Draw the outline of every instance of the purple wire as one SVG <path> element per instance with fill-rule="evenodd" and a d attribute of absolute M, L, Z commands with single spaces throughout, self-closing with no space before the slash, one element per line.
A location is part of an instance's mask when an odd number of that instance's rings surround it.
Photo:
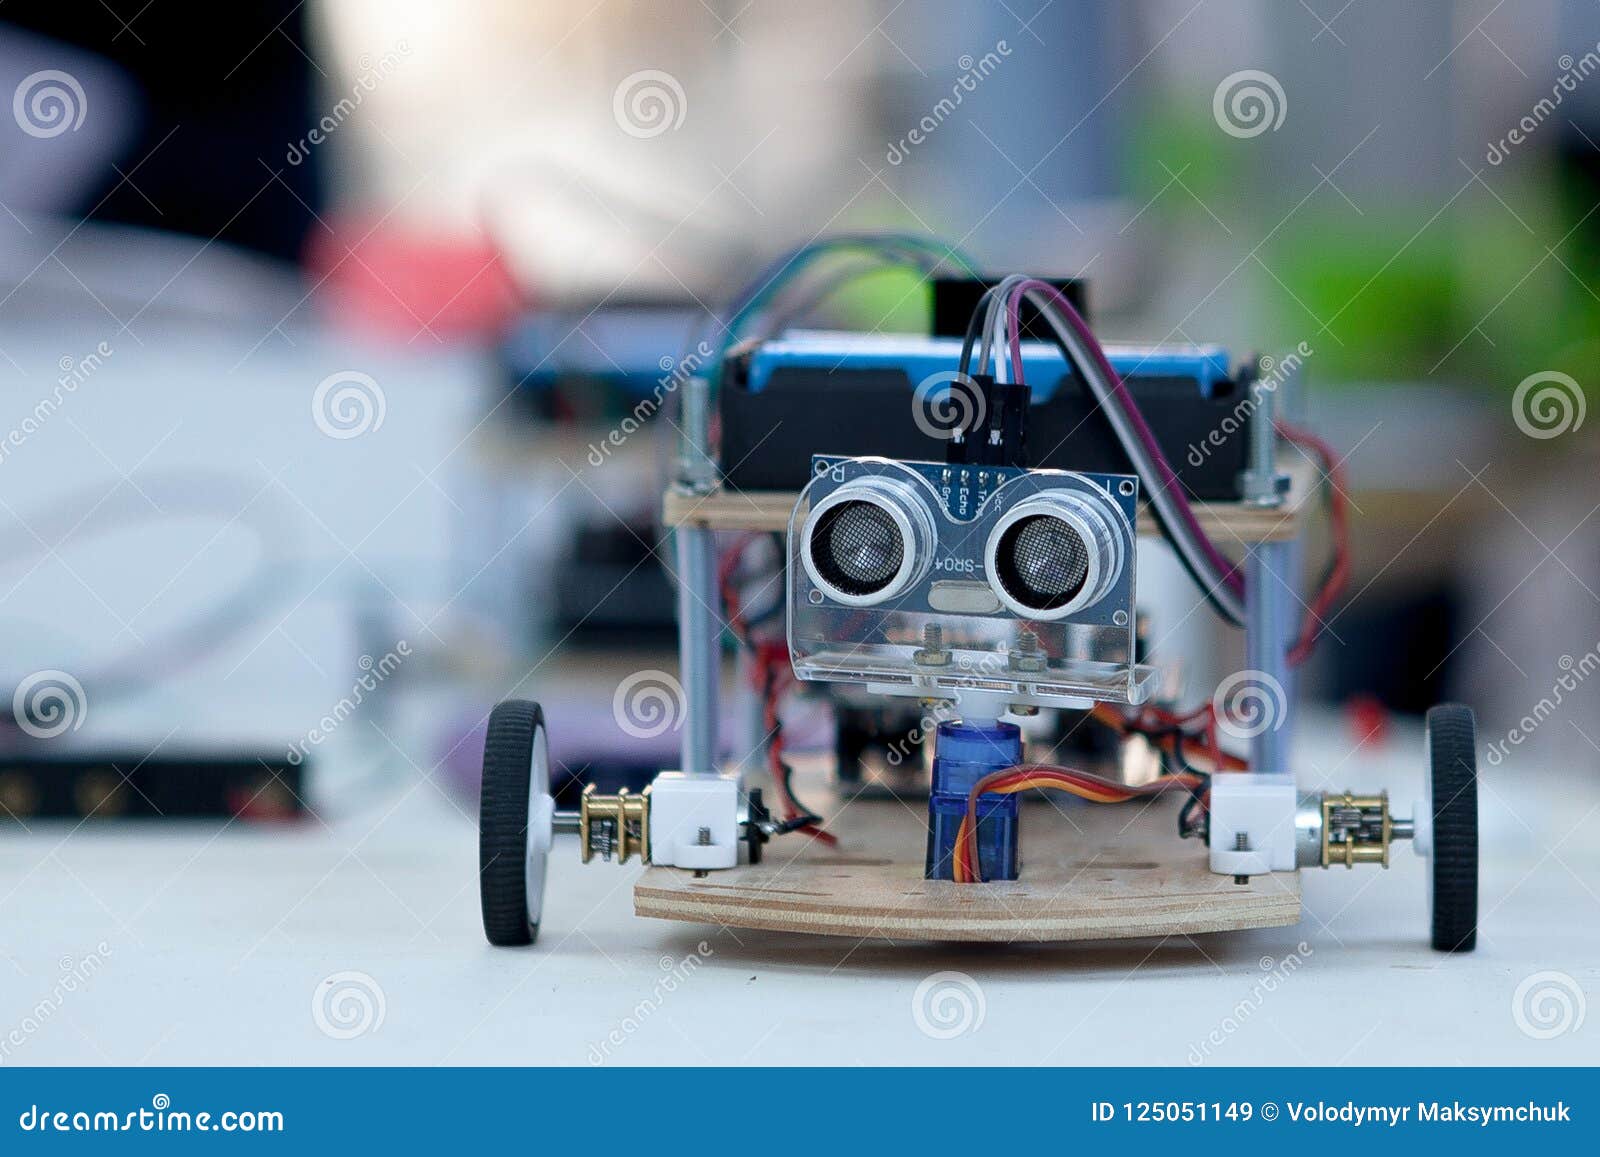
<path fill-rule="evenodd" d="M 1244 581 L 1237 567 L 1220 553 L 1199 525 L 1186 495 L 1160 446 L 1131 396 L 1106 356 L 1100 343 L 1086 322 L 1056 286 L 1039 279 L 1030 279 L 1013 286 L 1007 305 L 1011 363 L 1014 381 L 1022 382 L 1020 305 L 1023 295 L 1030 290 L 1038 290 L 1049 296 L 1063 318 L 1077 332 L 1100 371 L 1111 385 L 1111 393 L 1156 467 L 1163 489 L 1172 495 L 1179 515 L 1223 580 L 1235 594 L 1243 595 Z"/>

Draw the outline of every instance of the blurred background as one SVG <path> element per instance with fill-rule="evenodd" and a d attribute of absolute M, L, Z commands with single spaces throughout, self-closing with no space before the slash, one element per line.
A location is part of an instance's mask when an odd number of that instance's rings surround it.
<path fill-rule="evenodd" d="M 1308 351 L 1288 407 L 1344 454 L 1353 519 L 1354 573 L 1300 689 L 1327 729 L 1381 744 L 1389 717 L 1458 696 L 1479 707 L 1482 739 L 1528 768 L 1600 762 L 1599 688 L 1585 685 L 1600 639 L 1595 423 L 1583 421 L 1600 345 L 1600 10 L 1587 0 L 1382 4 L 1370 0 L 1082 2 L 682 0 L 234 3 L 7 3 L 0 10 L 0 136 L 0 631 L 7 712 L 0 802 L 10 814 L 342 814 L 420 777 L 469 808 L 484 708 L 509 693 L 542 699 L 568 769 L 623 780 L 673 762 L 674 725 L 619 727 L 612 693 L 631 672 L 676 670 L 670 543 L 658 523 L 671 411 L 607 441 L 749 274 L 787 246 L 829 231 L 895 227 L 956 242 L 988 270 L 1086 276 L 1098 329 L 1108 340 L 1222 342 L 1237 356 Z M 869 330 L 926 330 L 927 296 L 912 273 L 864 278 L 816 307 L 814 323 Z M 1192 699 L 1242 663 L 1237 637 L 1196 616 L 1166 625 Z M 1179 570 L 1153 545 L 1140 578 L 1160 630 L 1164 592 L 1188 608 Z M 828 748 L 837 738 L 825 704 L 795 704 L 795 745 Z M 1327 549 L 1318 521 L 1306 565 Z"/>

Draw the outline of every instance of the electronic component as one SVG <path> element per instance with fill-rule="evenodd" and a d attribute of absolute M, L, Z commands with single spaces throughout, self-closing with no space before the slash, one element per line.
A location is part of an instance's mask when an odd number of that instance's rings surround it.
<path fill-rule="evenodd" d="M 818 457 L 790 521 L 789 655 L 801 679 L 865 684 L 874 692 L 954 700 L 962 719 L 940 722 L 935 742 L 924 875 L 931 879 L 957 879 L 957 845 L 971 808 L 977 871 L 983 879 L 1016 880 L 1019 869 L 1019 808 L 1015 794 L 973 795 L 980 781 L 1022 763 L 1021 729 L 998 718 L 1001 712 L 1100 701 L 1138 702 L 1147 694 L 1153 673 L 1134 664 L 1133 589 L 1136 479 L 1016 468 Z"/>
<path fill-rule="evenodd" d="M 880 456 L 903 460 L 944 459 L 950 445 L 942 429 L 913 420 L 920 386 L 941 376 L 948 381 L 962 346 L 958 338 L 799 331 L 741 346 L 731 355 L 716 401 L 720 431 L 719 453 L 728 486 L 743 490 L 797 490 L 805 483 L 808 461 L 819 449 L 841 456 Z M 1240 499 L 1240 474 L 1248 469 L 1248 431 L 1260 410 L 1247 401 L 1248 372 L 1230 373 L 1228 352 L 1220 346 L 1109 346 L 1106 353 L 1170 460 L 1184 492 L 1205 502 Z M 1131 463 L 1082 380 L 1054 345 L 1030 339 L 1022 343 L 1023 379 L 1028 385 L 1027 436 L 1033 467 L 1112 473 L 1132 473 Z"/>
<path fill-rule="evenodd" d="M 928 496 L 915 488 L 914 480 L 887 473 L 858 475 L 814 502 L 801 531 L 799 546 L 806 573 L 827 598 L 847 606 L 860 607 L 877 605 L 896 597 L 924 578 L 933 562 L 937 530 Z"/>
<path fill-rule="evenodd" d="M 308 761 L 289 762 L 280 750 L 228 756 L 170 756 L 130 747 L 127 751 L 89 751 L 67 754 L 7 754 L 0 758 L 0 823 L 8 819 L 26 823 L 38 818 L 79 818 L 96 820 L 211 817 L 259 819 L 295 818 L 304 813 L 305 777 Z"/>
<path fill-rule="evenodd" d="M 1063 619 L 1099 603 L 1115 584 L 1125 564 L 1125 539 L 1114 520 L 1120 512 L 1112 505 L 1076 490 L 1048 489 L 1015 503 L 995 521 L 984 546 L 984 564 L 995 594 L 1006 607 L 1020 617 L 1048 621 Z"/>
<path fill-rule="evenodd" d="M 1133 477 L 819 457 L 789 524 L 789 652 L 800 679 L 864 684 L 877 693 L 947 698 L 958 692 L 990 694 L 1004 705 L 1083 706 L 1089 701 L 1141 702 L 1152 688 L 1155 670 L 1134 663 L 1134 520 L 1138 487 Z"/>
<path fill-rule="evenodd" d="M 989 774 L 1023 763 L 1023 748 L 1020 728 L 1004 721 L 991 724 L 942 723 L 938 730 L 929 808 L 929 830 L 924 877 L 931 879 L 954 879 L 955 847 L 973 788 Z M 978 853 L 981 875 L 984 880 L 1015 880 L 1020 872 L 1018 795 L 982 795 L 977 801 Z"/>
<path fill-rule="evenodd" d="M 978 375 L 970 378 L 958 378 L 949 384 L 950 391 L 964 390 L 972 394 L 966 405 L 956 404 L 956 412 L 970 415 L 969 420 L 952 431 L 947 446 L 946 461 L 954 465 L 1024 467 L 1028 465 L 1026 443 L 1031 390 L 1024 384 L 998 382 L 990 375 Z"/>

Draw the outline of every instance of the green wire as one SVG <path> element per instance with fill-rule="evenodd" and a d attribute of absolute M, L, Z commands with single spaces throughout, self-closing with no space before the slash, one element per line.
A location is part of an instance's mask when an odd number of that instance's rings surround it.
<path fill-rule="evenodd" d="M 860 250 L 880 258 L 886 266 L 905 265 L 930 270 L 943 262 L 953 260 L 969 274 L 976 276 L 976 268 L 969 257 L 953 247 L 913 234 L 886 233 L 863 235 L 842 235 L 813 242 L 803 246 L 766 268 L 756 280 L 754 289 L 747 292 L 729 320 L 713 369 L 712 386 L 720 387 L 725 358 L 752 317 L 758 314 L 780 293 L 820 258 Z"/>

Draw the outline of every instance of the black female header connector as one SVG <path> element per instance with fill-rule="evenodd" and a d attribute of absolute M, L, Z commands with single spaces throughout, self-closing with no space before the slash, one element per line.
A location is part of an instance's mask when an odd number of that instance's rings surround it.
<path fill-rule="evenodd" d="M 952 433 L 946 449 L 946 461 L 952 465 L 1028 467 L 1026 434 L 1030 400 L 1030 387 L 1019 383 L 999 383 L 989 374 L 956 379 L 950 383 L 951 396 L 947 405 L 963 417 L 963 421 Z"/>

